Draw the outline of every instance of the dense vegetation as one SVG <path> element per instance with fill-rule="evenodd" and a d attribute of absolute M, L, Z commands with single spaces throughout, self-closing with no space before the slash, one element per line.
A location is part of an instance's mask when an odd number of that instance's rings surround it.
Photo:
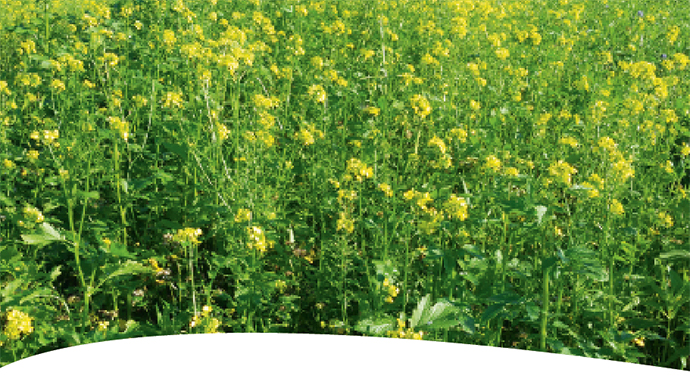
<path fill-rule="evenodd" d="M 690 6 L 689 2 L 628 0 L 276 1 L 246 0 L 0 1 L 0 365 L 57 348 L 103 340 L 162 334 L 231 332 L 332 333 L 411 338 L 538 350 L 685 369 L 690 355 L 690 89 Z"/>

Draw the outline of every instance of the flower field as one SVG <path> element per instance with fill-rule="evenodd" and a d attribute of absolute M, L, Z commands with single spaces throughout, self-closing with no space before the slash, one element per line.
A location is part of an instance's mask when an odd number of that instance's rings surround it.
<path fill-rule="evenodd" d="M 350 0 L 346 1 L 178 0 L 0 0 L 0 365 L 59 348 L 113 339 L 172 334 L 249 332 L 345 334 L 431 340 L 551 352 L 688 370 L 690 335 L 690 3 L 677 1 L 613 0 L 456 0 Z"/>

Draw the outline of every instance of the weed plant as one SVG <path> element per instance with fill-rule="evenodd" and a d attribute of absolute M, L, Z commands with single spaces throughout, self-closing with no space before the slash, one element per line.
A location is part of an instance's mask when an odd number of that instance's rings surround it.
<path fill-rule="evenodd" d="M 686 1 L 603 0 L 309 1 L 216 0 L 0 1 L 0 365 L 67 346 L 121 338 L 182 333 L 253 332 L 351 334 L 408 338 L 546 351 L 688 370 L 690 351 L 690 159 L 690 4 Z"/>

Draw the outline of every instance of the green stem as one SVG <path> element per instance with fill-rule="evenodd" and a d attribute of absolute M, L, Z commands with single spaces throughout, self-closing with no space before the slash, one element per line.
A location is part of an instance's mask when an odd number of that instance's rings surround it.
<path fill-rule="evenodd" d="M 545 268 L 543 274 L 543 280 L 542 305 L 542 315 L 540 331 L 540 350 L 546 351 L 547 324 L 549 313 L 549 276 L 550 268 Z"/>

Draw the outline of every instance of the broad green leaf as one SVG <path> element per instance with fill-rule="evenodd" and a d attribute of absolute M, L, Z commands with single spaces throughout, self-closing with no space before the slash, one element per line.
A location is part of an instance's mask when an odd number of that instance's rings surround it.
<path fill-rule="evenodd" d="M 46 245 L 53 242 L 58 241 L 64 241 L 64 237 L 54 228 L 48 223 L 45 222 L 40 225 L 38 229 L 39 233 L 37 234 L 21 234 L 22 239 L 26 244 L 31 245 Z"/>
<path fill-rule="evenodd" d="M 504 308 L 505 304 L 501 303 L 496 303 L 498 304 L 493 304 L 486 308 L 486 309 L 483 313 L 481 319 L 482 324 L 483 324 L 489 321 L 498 315 L 498 314 L 504 310 Z"/>
<path fill-rule="evenodd" d="M 422 298 L 418 304 L 417 308 L 414 310 L 410 320 L 410 327 L 415 328 L 417 324 L 418 325 L 423 313 L 428 307 L 428 303 L 431 295 L 428 294 Z"/>
<path fill-rule="evenodd" d="M 396 326 L 396 320 L 391 317 L 381 317 L 377 318 L 372 318 L 359 321 L 355 326 L 354 329 L 359 332 L 372 335 L 379 335 L 385 332 L 390 330 L 394 330 Z"/>

